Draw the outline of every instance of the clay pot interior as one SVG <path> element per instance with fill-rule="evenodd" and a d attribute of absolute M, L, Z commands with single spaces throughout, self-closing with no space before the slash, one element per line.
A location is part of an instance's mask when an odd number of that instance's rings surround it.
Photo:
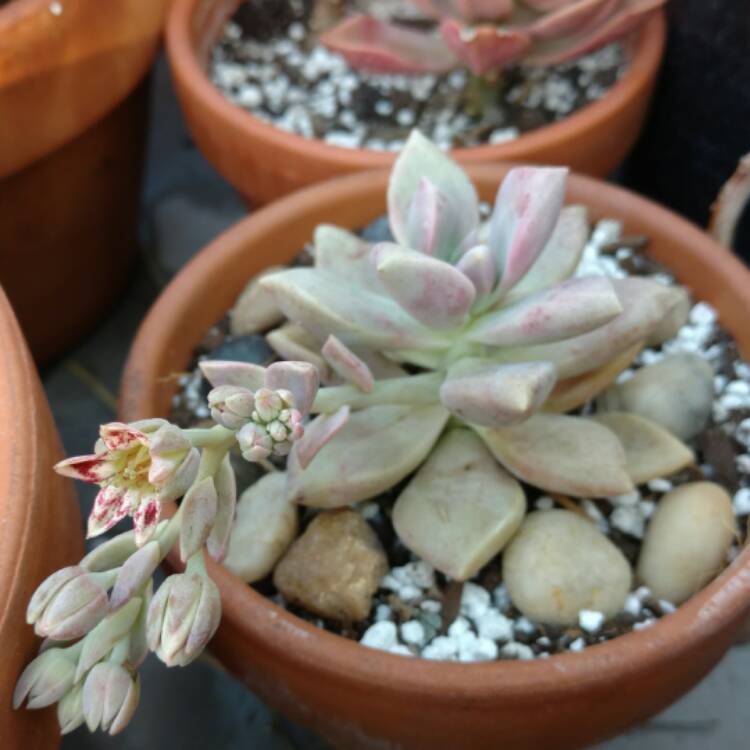
<path fill-rule="evenodd" d="M 675 612 L 652 627 L 585 650 L 538 661 L 474 664 L 438 663 L 377 652 L 318 629 L 283 610 L 216 564 L 209 567 L 223 594 L 224 620 L 211 648 L 219 658 L 265 700 L 344 747 L 372 747 L 395 743 L 411 748 L 455 748 L 458 736 L 470 747 L 496 747 L 497 727 L 502 727 L 509 748 L 539 748 L 553 741 L 558 748 L 575 748 L 613 735 L 663 709 L 703 677 L 732 643 L 750 610 L 750 548 L 746 548 L 725 572 Z M 120 414 L 126 420 L 168 414 L 175 381 L 167 376 L 183 369 L 204 333 L 233 303 L 248 279 L 266 266 L 287 262 L 299 251 L 319 223 L 333 223 L 349 228 L 361 227 L 384 213 L 387 172 L 372 173 L 337 180 L 299 193 L 248 218 L 224 234 L 193 260 L 164 292 L 145 321 L 131 351 L 123 380 Z M 624 219 L 624 233 L 651 236 L 654 259 L 670 267 L 697 297 L 712 303 L 747 357 L 750 352 L 750 329 L 745 325 L 750 304 L 750 280 L 743 266 L 695 227 L 663 209 L 618 188 L 576 175 L 569 180 L 568 201 L 589 205 L 593 219 L 607 217 Z M 492 166 L 469 169 L 483 199 L 491 199 L 507 167 Z"/>

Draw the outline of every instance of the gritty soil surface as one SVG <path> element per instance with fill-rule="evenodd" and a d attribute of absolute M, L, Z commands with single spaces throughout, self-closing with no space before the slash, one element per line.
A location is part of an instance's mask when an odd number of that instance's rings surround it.
<path fill-rule="evenodd" d="M 718 323 L 711 307 L 699 302 L 693 309 L 688 323 L 676 338 L 659 349 L 644 349 L 630 370 L 658 361 L 667 352 L 689 350 L 706 357 L 714 367 L 716 400 L 710 425 L 693 444 L 697 457 L 695 466 L 665 480 L 655 480 L 639 488 L 637 496 L 621 503 L 604 500 L 577 500 L 547 496 L 535 488 L 524 486 L 530 510 L 565 507 L 592 520 L 619 548 L 632 564 L 636 564 L 646 523 L 662 494 L 683 483 L 707 478 L 722 484 L 734 497 L 735 512 L 744 537 L 750 511 L 750 366 L 741 359 L 735 341 Z M 670 603 L 657 600 L 645 589 L 636 589 L 629 597 L 623 612 L 590 632 L 581 627 L 555 628 L 530 622 L 512 604 L 503 585 L 500 557 L 493 559 L 466 587 L 472 587 L 472 597 L 486 598 L 513 625 L 512 641 L 500 650 L 499 658 L 537 658 L 586 647 L 653 624 L 659 618 L 675 609 Z M 466 623 L 461 602 L 461 587 L 438 573 L 417 595 L 403 601 L 397 586 L 380 588 L 369 619 L 345 625 L 326 621 L 283 602 L 268 578 L 254 587 L 305 620 L 357 641 L 372 624 L 386 618 L 396 623 L 419 621 L 428 641 Z M 204 401 L 209 388 L 196 366 L 204 357 L 220 359 L 235 358 L 267 365 L 275 357 L 262 336 L 231 337 L 227 317 L 212 327 L 196 350 L 188 372 L 179 376 L 179 388 L 173 400 L 172 420 L 183 427 L 203 423 L 209 415 Z M 669 271 L 648 258 L 646 237 L 619 237 L 615 222 L 604 221 L 596 227 L 584 256 L 587 272 L 597 272 L 612 276 L 648 276 L 675 283 Z M 377 533 L 387 553 L 391 572 L 397 577 L 416 561 L 396 536 L 390 519 L 391 507 L 409 478 L 383 495 L 360 506 L 363 513 Z M 260 476 L 262 471 L 234 456 L 240 493 Z M 362 235 L 371 240 L 386 239 L 383 219 L 364 229 Z M 302 509 L 302 529 L 315 514 L 311 509 Z M 310 264 L 310 253 L 307 247 L 294 263 Z M 731 549 L 730 558 L 736 556 L 744 538 Z M 279 468 L 283 468 L 283 459 L 278 459 Z"/>
<path fill-rule="evenodd" d="M 370 75 L 351 70 L 343 59 L 317 43 L 317 34 L 351 9 L 386 15 L 410 26 L 430 27 L 431 22 L 403 15 L 409 3 L 358 2 L 346 0 L 313 4 L 310 0 L 267 0 L 242 4 L 224 29 L 212 52 L 210 72 L 213 81 L 226 97 L 261 119 L 287 131 L 342 147 L 399 151 L 412 128 L 417 128 L 444 149 L 505 142 L 523 133 L 559 121 L 603 96 L 627 69 L 622 45 L 611 45 L 568 64 L 544 68 L 510 67 L 497 80 L 481 84 L 460 68 L 446 75 Z"/>

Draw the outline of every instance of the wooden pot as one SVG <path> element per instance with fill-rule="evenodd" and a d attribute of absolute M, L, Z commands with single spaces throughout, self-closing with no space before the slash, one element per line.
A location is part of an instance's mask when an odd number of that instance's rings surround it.
<path fill-rule="evenodd" d="M 277 606 L 219 565 L 208 566 L 222 593 L 224 617 L 211 649 L 232 672 L 271 705 L 317 731 L 341 748 L 403 748 L 411 750 L 490 750 L 501 746 L 509 750 L 571 750 L 613 736 L 657 713 L 695 685 L 716 664 L 734 640 L 750 610 L 750 549 L 748 545 L 733 563 L 705 589 L 652 627 L 576 652 L 540 660 L 464 664 L 403 657 L 368 648 L 311 625 Z M 122 385 L 120 409 L 123 420 L 168 415 L 176 381 L 168 375 L 184 370 L 207 329 L 227 313 L 249 278 L 269 266 L 289 262 L 312 236 L 313 229 L 322 222 L 358 229 L 385 213 L 386 172 L 370 172 L 338 179 L 297 193 L 250 216 L 220 236 L 188 264 L 161 295 L 143 323 L 131 350 Z M 697 297 L 713 304 L 747 358 L 750 354 L 750 273 L 731 254 L 694 226 L 666 210 L 623 189 L 576 174 L 568 182 L 568 201 L 588 205 L 593 218 L 622 218 L 626 234 L 648 234 L 652 256 L 672 269 Z M 468 169 L 483 200 L 491 200 L 508 166 L 495 165 Z"/>
<path fill-rule="evenodd" d="M 224 25 L 239 5 L 240 0 L 174 0 L 167 21 L 167 49 L 176 89 L 191 132 L 202 152 L 221 174 L 241 192 L 251 204 L 262 205 L 301 187 L 336 176 L 366 169 L 391 167 L 396 155 L 369 150 L 341 148 L 286 132 L 260 120 L 225 98 L 209 79 L 206 72 L 211 50 Z M 451 157 L 464 164 L 484 164 L 507 160 L 567 165 L 579 172 L 605 177 L 623 160 L 639 133 L 656 78 L 664 46 L 665 22 L 660 12 L 629 43 L 630 66 L 626 75 L 601 99 L 557 123 L 540 128 L 505 144 L 481 146 L 454 150 Z"/>

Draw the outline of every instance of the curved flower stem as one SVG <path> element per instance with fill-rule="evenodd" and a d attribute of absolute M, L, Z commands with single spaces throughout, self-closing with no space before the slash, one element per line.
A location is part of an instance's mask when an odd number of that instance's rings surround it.
<path fill-rule="evenodd" d="M 124 664 L 128 657 L 130 641 L 130 634 L 128 634 L 118 641 L 115 645 L 108 660 L 110 662 L 119 665 Z"/>
<path fill-rule="evenodd" d="M 210 432 L 214 433 L 214 438 L 208 446 L 203 448 L 199 469 L 195 482 L 199 482 L 207 477 L 213 477 L 216 473 L 229 450 L 235 441 L 235 433 L 222 427 L 216 427 L 209 430 L 193 431 L 204 433 Z M 183 505 L 181 505 L 169 521 L 167 525 L 157 536 L 159 543 L 162 560 L 178 540 L 182 519 Z"/>
<path fill-rule="evenodd" d="M 439 388 L 444 379 L 444 373 L 436 372 L 377 381 L 371 393 L 366 393 L 353 386 L 337 386 L 321 389 L 318 393 L 310 411 L 314 413 L 333 413 L 344 405 L 349 405 L 353 410 L 375 405 L 389 404 L 426 405 L 439 403 Z"/>
<path fill-rule="evenodd" d="M 216 425 L 211 428 L 192 428 L 182 430 L 182 434 L 196 447 L 203 448 L 222 447 L 228 442 L 230 446 L 234 439 L 234 432 L 220 425 Z"/>
<path fill-rule="evenodd" d="M 200 550 L 194 554 L 187 560 L 185 572 L 188 574 L 198 574 L 204 577 L 208 576 L 203 555 L 203 550 Z"/>

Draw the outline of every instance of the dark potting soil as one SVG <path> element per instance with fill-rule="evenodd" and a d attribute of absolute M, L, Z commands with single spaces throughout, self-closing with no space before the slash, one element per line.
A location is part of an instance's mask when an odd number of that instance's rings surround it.
<path fill-rule="evenodd" d="M 564 65 L 541 68 L 510 67 L 493 83 L 480 86 L 462 68 L 445 75 L 370 75 L 351 70 L 343 59 L 317 43 L 317 34 L 340 18 L 349 9 L 374 12 L 413 25 L 428 26 L 432 23 L 405 15 L 410 3 L 356 0 L 267 0 L 242 4 L 226 26 L 214 48 L 210 66 L 211 79 L 227 98 L 261 119 L 303 137 L 320 139 L 340 147 L 398 151 L 415 126 L 444 149 L 505 142 L 533 129 L 556 122 L 605 95 L 626 69 L 624 49 L 618 42 Z"/>
<path fill-rule="evenodd" d="M 693 350 L 707 357 L 715 368 L 716 405 L 707 430 L 692 444 L 698 458 L 695 465 L 665 480 L 654 480 L 638 489 L 638 498 L 622 505 L 605 500 L 582 500 L 546 495 L 534 487 L 523 485 L 530 510 L 565 507 L 596 523 L 633 565 L 637 560 L 646 523 L 662 494 L 686 482 L 708 479 L 722 484 L 735 498 L 735 509 L 742 535 L 731 553 L 736 555 L 746 533 L 750 502 L 750 484 L 750 367 L 741 358 L 733 338 L 717 324 L 709 307 L 697 305 L 684 329 L 691 327 L 701 340 Z M 675 609 L 669 602 L 656 600 L 645 588 L 632 592 L 623 611 L 592 632 L 580 627 L 551 627 L 528 621 L 513 605 L 503 588 L 500 555 L 487 564 L 472 581 L 488 591 L 496 607 L 513 625 L 512 651 L 501 651 L 499 658 L 527 658 L 542 657 L 583 648 L 649 625 Z M 269 578 L 253 585 L 257 590 L 304 619 L 330 631 L 358 641 L 384 608 L 395 623 L 420 622 L 429 642 L 434 636 L 446 633 L 460 612 L 461 586 L 437 573 L 433 584 L 407 603 L 389 589 L 381 588 L 375 596 L 370 617 L 361 622 L 344 624 L 322 619 L 283 601 Z M 266 365 L 274 357 L 262 335 L 230 336 L 227 316 L 210 328 L 197 348 L 187 373 L 178 375 L 180 386 L 173 400 L 172 421 L 184 427 L 207 423 L 208 411 L 204 403 L 209 388 L 196 365 L 203 358 L 225 359 L 231 357 Z M 644 237 L 625 237 L 599 242 L 597 259 L 591 260 L 609 275 L 656 276 L 666 283 L 675 283 L 670 271 L 647 257 L 648 239 Z M 415 559 L 397 538 L 390 519 L 391 507 L 410 477 L 380 496 L 362 505 L 362 511 L 383 544 L 391 570 L 407 565 Z M 237 473 L 239 494 L 261 476 L 264 470 L 234 455 L 232 463 Z M 387 222 L 380 218 L 359 233 L 370 241 L 388 240 Z M 633 367 L 644 366 L 659 356 L 658 349 L 645 349 Z M 316 514 L 313 509 L 301 508 L 302 530 Z M 295 262 L 309 263 L 310 255 L 307 247 Z M 738 506 L 738 492 L 749 495 Z M 435 608 L 423 607 L 424 602 L 439 604 Z M 276 464 L 283 469 L 283 458 Z"/>

